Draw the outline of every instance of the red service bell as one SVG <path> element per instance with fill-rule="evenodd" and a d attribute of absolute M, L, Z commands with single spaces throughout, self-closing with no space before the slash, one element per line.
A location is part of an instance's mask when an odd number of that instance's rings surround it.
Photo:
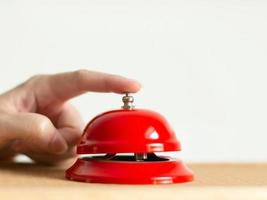
<path fill-rule="evenodd" d="M 155 184 L 178 183 L 193 181 L 193 172 L 185 166 L 181 160 L 171 158 L 164 156 L 157 156 L 154 152 L 181 151 L 181 146 L 169 124 L 163 116 L 153 111 L 142 109 L 135 109 L 133 105 L 133 97 L 127 94 L 123 98 L 124 104 L 121 109 L 109 111 L 101 114 L 92 119 L 86 127 L 77 148 L 77 152 L 80 156 L 74 164 L 66 172 L 66 177 L 71 180 L 86 182 L 97 183 L 130 184 Z"/>

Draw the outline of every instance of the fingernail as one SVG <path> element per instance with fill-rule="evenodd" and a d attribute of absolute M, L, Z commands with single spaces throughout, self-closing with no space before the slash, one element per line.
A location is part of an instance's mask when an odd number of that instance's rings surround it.
<path fill-rule="evenodd" d="M 128 79 L 131 81 L 140 86 L 142 86 L 142 84 L 138 81 L 135 79 Z"/>
<path fill-rule="evenodd" d="M 133 85 L 133 91 L 135 92 L 139 91 L 142 87 L 142 84 L 136 80 L 132 79 L 129 79 L 132 81 Z"/>
<path fill-rule="evenodd" d="M 62 137 L 63 136 L 59 135 L 59 133 L 58 133 L 54 134 L 54 135 L 49 145 L 49 148 L 51 149 L 49 149 L 51 152 L 60 154 L 65 152 L 67 149 L 68 148 L 66 143 Z"/>

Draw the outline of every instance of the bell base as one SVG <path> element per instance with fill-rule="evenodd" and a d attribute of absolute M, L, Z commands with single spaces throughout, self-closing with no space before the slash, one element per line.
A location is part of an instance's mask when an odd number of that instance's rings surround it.
<path fill-rule="evenodd" d="M 92 158 L 79 158 L 66 172 L 66 178 L 71 180 L 84 182 L 95 183 L 125 184 L 163 184 L 180 183 L 189 182 L 193 180 L 194 176 L 192 171 L 188 168 L 185 165 L 181 160 L 152 161 L 121 161 L 103 160 L 99 160 Z"/>

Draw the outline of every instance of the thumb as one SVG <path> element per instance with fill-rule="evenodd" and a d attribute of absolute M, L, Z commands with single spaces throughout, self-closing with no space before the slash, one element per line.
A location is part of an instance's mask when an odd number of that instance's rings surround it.
<path fill-rule="evenodd" d="M 5 118 L 4 122 L 1 128 L 5 134 L 5 140 L 17 140 L 21 141 L 28 146 L 32 147 L 38 151 L 50 153 L 62 153 L 66 151 L 68 147 L 66 142 L 61 135 L 57 130 L 49 119 L 45 116 L 39 114 L 33 113 L 18 113 L 14 114 L 8 114 Z M 17 145 L 17 149 L 19 149 L 19 142 Z"/>

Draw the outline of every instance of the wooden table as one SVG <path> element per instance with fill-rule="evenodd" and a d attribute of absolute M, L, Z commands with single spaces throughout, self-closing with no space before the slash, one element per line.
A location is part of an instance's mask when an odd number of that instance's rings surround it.
<path fill-rule="evenodd" d="M 102 184 L 96 184 L 75 182 L 69 181 L 64 178 L 64 170 L 70 165 L 69 163 L 62 166 L 52 167 L 26 163 L 0 163 L 0 200 L 11 199 L 25 199 L 29 200 L 34 199 L 62 199 L 66 200 L 71 199 L 75 199 L 79 200 L 86 199 L 93 199 L 106 200 L 110 199 L 121 200 L 126 200 L 136 199 L 141 200 L 145 199 L 162 200 L 174 200 L 183 199 L 187 200 L 200 199 L 214 199 L 218 200 L 229 199 L 241 200 L 251 199 L 256 200 L 267 199 L 267 164 L 228 164 L 224 163 L 218 164 L 189 164 L 189 167 L 196 173 L 196 179 L 193 183 L 182 184 L 160 185 L 124 185 Z"/>

